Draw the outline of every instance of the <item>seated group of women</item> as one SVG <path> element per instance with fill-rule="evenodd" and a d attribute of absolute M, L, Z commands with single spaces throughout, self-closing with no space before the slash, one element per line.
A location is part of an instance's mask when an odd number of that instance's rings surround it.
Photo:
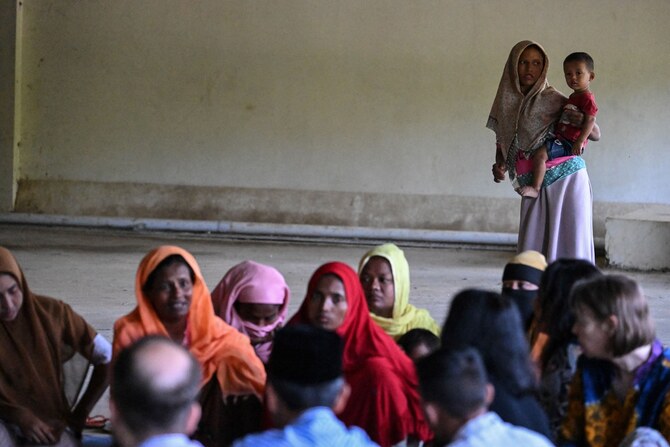
<path fill-rule="evenodd" d="M 135 284 L 136 308 L 115 322 L 113 347 L 64 302 L 31 294 L 18 263 L 8 249 L 0 249 L 0 345 L 3 351 L 0 385 L 0 445 L 78 445 L 86 416 L 106 388 L 108 371 L 112 357 L 137 340 L 149 334 L 161 334 L 187 347 L 202 366 L 201 402 L 203 418 L 194 437 L 207 446 L 227 445 L 234 439 L 263 427 L 264 419 L 262 404 L 266 378 L 264 365 L 270 354 L 274 331 L 286 323 L 290 292 L 282 275 L 274 268 L 247 260 L 232 268 L 210 294 L 197 262 L 189 252 L 176 246 L 161 246 L 148 253 L 138 267 Z M 347 423 L 363 427 L 381 445 L 394 445 L 407 439 L 428 440 L 431 434 L 421 412 L 413 364 L 389 335 L 371 319 L 362 285 L 356 272 L 341 262 L 321 266 L 310 280 L 306 300 L 288 325 L 302 321 L 337 331 L 345 340 L 347 347 L 343 364 L 346 377 L 355 392 L 340 418 Z M 401 250 L 390 244 L 368 254 L 362 268 L 383 258 L 395 271 L 372 269 L 366 272 L 366 291 L 391 305 L 380 303 L 380 309 L 391 309 L 390 315 L 379 316 L 379 324 L 387 326 L 396 338 L 418 324 L 438 333 L 439 328 L 425 310 L 418 310 L 409 304 L 409 268 Z M 94 366 L 92 376 L 81 399 L 66 395 L 62 380 L 67 368 L 65 364 L 77 352 L 85 367 Z M 87 369 L 82 367 L 82 381 Z"/>
<path fill-rule="evenodd" d="M 506 421 L 542 433 L 559 445 L 617 446 L 642 445 L 666 445 L 670 435 L 670 349 L 664 348 L 656 336 L 647 301 L 640 286 L 633 280 L 623 275 L 605 275 L 588 260 L 558 259 L 547 266 L 542 255 L 536 252 L 524 252 L 514 257 L 505 268 L 502 295 L 480 290 L 467 290 L 455 295 L 441 335 L 442 345 L 446 347 L 474 346 L 480 351 L 496 393 L 491 408 Z M 531 318 L 522 318 L 533 294 Z"/>
<path fill-rule="evenodd" d="M 339 416 L 343 422 L 363 428 L 376 443 L 387 446 L 431 440 L 432 435 L 422 412 L 414 363 L 400 347 L 410 334 L 419 332 L 440 335 L 440 329 L 427 311 L 409 304 L 409 267 L 402 250 L 392 244 L 384 244 L 363 255 L 357 272 L 342 262 L 322 264 L 310 277 L 305 298 L 294 316 L 286 322 L 290 292 L 282 275 L 275 268 L 246 260 L 232 268 L 210 294 L 194 257 L 181 247 L 161 246 L 148 253 L 139 264 L 135 286 L 137 307 L 114 324 L 113 355 L 147 334 L 161 334 L 187 346 L 203 368 L 200 402 L 204 413 L 195 437 L 207 446 L 224 445 L 265 425 L 262 403 L 266 377 L 264 366 L 272 349 L 273 334 L 281 325 L 306 323 L 337 332 L 344 341 L 343 370 L 353 396 Z M 670 383 L 670 354 L 656 341 L 646 302 L 638 286 L 629 278 L 604 275 L 587 261 L 558 260 L 542 274 L 529 333 L 525 328 L 513 295 L 473 289 L 456 294 L 439 338 L 444 348 L 472 346 L 480 350 L 496 393 L 491 409 L 508 422 L 535 430 L 560 443 L 616 445 L 638 426 L 651 427 L 670 437 L 670 403 L 665 401 Z M 76 445 L 76 437 L 88 412 L 104 390 L 110 357 L 108 343 L 64 303 L 31 294 L 20 268 L 8 250 L 0 249 L 0 315 L 3 376 L 0 380 L 0 444 L 4 439 L 42 444 Z M 77 351 L 96 368 L 84 396 L 73 409 L 61 386 L 62 365 Z M 575 361 L 578 344 L 585 354 Z M 17 292 L 23 299 L 11 301 Z"/>
<path fill-rule="evenodd" d="M 114 353 L 151 332 L 162 334 L 187 345 L 204 366 L 205 378 L 202 394 L 203 418 L 195 437 L 206 445 L 225 445 L 243 434 L 260 429 L 263 417 L 261 403 L 266 378 L 263 365 L 271 351 L 273 332 L 285 322 L 290 292 L 282 275 L 272 267 L 249 261 L 234 266 L 213 290 L 210 297 L 197 264 L 189 253 L 180 248 L 167 246 L 151 251 L 140 264 L 136 280 L 137 308 L 130 314 L 117 321 L 114 327 Z M 344 339 L 345 347 L 343 362 L 344 374 L 352 389 L 352 397 L 339 417 L 346 423 L 363 427 L 379 445 L 391 446 L 410 438 L 430 440 L 430 431 L 420 409 L 414 365 L 389 335 L 372 320 L 359 276 L 344 263 L 328 263 L 316 270 L 308 284 L 306 299 L 288 324 L 308 323 L 335 331 Z M 400 249 L 390 244 L 372 252 L 368 258 L 376 260 L 389 258 L 388 264 L 401 265 L 399 272 L 365 269 L 369 262 L 362 262 L 363 279 L 370 296 L 378 297 L 382 309 L 390 299 L 390 315 L 378 318 L 398 336 L 416 325 L 426 325 L 436 332 L 440 330 L 426 311 L 417 310 L 409 304 L 409 269 Z M 231 395 L 245 398 L 230 400 Z"/>

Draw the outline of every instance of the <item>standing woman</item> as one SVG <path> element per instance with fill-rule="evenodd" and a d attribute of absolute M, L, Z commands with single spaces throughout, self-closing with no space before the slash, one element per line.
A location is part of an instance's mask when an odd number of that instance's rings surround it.
<path fill-rule="evenodd" d="M 513 47 L 508 58 L 486 126 L 496 133 L 496 159 L 492 171 L 495 183 L 504 180 L 507 171 L 516 190 L 532 183 L 532 153 L 536 150 L 541 150 L 546 141 L 553 138 L 554 123 L 561 117 L 567 98 L 547 83 L 548 58 L 543 48 L 537 43 L 530 41 L 521 41 Z M 534 250 L 543 253 L 549 262 L 562 257 L 584 259 L 595 262 L 592 217 L 592 191 L 584 160 L 581 156 L 558 157 L 546 163 L 547 171 L 538 198 L 523 197 L 521 203 L 518 244 L 517 251 Z M 583 114 L 574 111 L 568 119 L 578 126 L 583 119 Z M 596 140 L 600 137 L 600 129 L 595 125 L 589 139 Z"/>
<path fill-rule="evenodd" d="M 426 329 L 439 337 L 439 327 L 427 310 L 417 308 L 409 303 L 410 287 L 410 277 L 409 266 L 402 250 L 394 244 L 388 243 L 373 248 L 364 255 L 359 264 L 359 273 L 370 313 L 371 318 L 388 334 L 396 340 L 412 329 L 419 328 Z"/>
<path fill-rule="evenodd" d="M 212 292 L 212 300 L 215 312 L 219 317 L 242 333 L 248 336 L 257 354 L 264 364 L 268 362 L 272 348 L 275 331 L 283 325 L 288 308 L 290 292 L 285 280 L 281 273 L 273 267 L 252 261 L 245 261 L 231 268 Z"/>
<path fill-rule="evenodd" d="M 214 314 L 210 295 L 197 263 L 191 254 L 182 248 L 174 246 L 161 246 L 149 252 L 141 261 L 136 274 L 135 289 L 137 305 L 133 311 L 115 322 L 113 347 L 115 357 L 123 349 L 142 337 L 153 334 L 162 335 L 188 348 L 200 364 L 203 374 L 200 401 L 202 408 L 202 418 L 195 437 L 207 447 L 231 444 L 232 440 L 260 428 L 261 400 L 264 390 L 266 376 L 264 366 L 253 350 L 248 337 L 238 332 Z"/>
<path fill-rule="evenodd" d="M 655 335 L 654 323 L 650 315 L 646 298 L 636 282 L 622 275 L 602 275 L 575 284 L 571 294 L 571 303 L 576 319 L 573 330 L 578 339 L 583 352 L 577 363 L 577 370 L 570 385 L 567 414 L 561 429 L 561 445 L 617 446 L 638 427 L 646 427 L 658 430 L 666 440 L 670 440 L 670 349 L 664 347 Z"/>
<path fill-rule="evenodd" d="M 423 415 L 419 400 L 417 375 L 413 363 L 395 342 L 379 327 L 370 318 L 363 291 L 355 271 L 344 263 L 332 262 L 323 265 L 316 270 L 309 281 L 307 294 L 296 315 L 291 319 L 290 324 L 309 324 L 336 332 L 342 337 L 344 343 L 343 368 L 345 378 L 351 387 L 351 396 L 344 410 L 338 417 L 348 426 L 359 426 L 367 432 L 371 439 L 384 447 L 388 447 L 412 440 L 428 441 L 432 435 Z"/>

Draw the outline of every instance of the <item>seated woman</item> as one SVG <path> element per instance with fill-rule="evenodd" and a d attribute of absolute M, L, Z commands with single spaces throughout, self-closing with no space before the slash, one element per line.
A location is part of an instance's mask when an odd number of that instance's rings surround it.
<path fill-rule="evenodd" d="M 528 344 L 520 320 L 518 309 L 509 298 L 494 292 L 474 289 L 468 289 L 459 293 L 454 297 L 446 320 L 442 329 L 442 347 L 449 349 L 461 349 L 467 347 L 474 347 L 480 352 L 488 374 L 490 383 L 495 387 L 495 395 L 489 410 L 496 412 L 505 422 L 530 429 L 550 438 L 550 431 L 547 417 L 536 397 L 537 385 L 530 361 Z"/>
<path fill-rule="evenodd" d="M 602 275 L 599 269 L 589 261 L 577 259 L 560 259 L 551 263 L 542 275 L 538 292 L 536 311 L 531 338 L 531 357 L 537 367 L 540 376 L 539 393 L 540 401 L 549 418 L 553 436 L 551 439 L 557 439 L 558 430 L 566 412 L 568 386 L 575 372 L 577 359 L 581 352 L 576 337 L 571 332 L 575 318 L 570 306 L 569 296 L 572 287 L 579 280 Z"/>
<path fill-rule="evenodd" d="M 577 283 L 571 293 L 572 308 L 577 318 L 573 328 L 583 352 L 577 363 L 577 369 L 569 389 L 567 414 L 562 426 L 560 435 L 560 445 L 579 445 L 606 446 L 619 445 L 627 435 L 639 427 L 648 427 L 658 430 L 666 440 L 670 439 L 670 349 L 664 347 L 655 337 L 655 330 L 644 293 L 634 280 L 619 275 L 602 275 Z"/>
<path fill-rule="evenodd" d="M 212 300 L 215 312 L 219 317 L 242 333 L 248 336 L 257 354 L 263 363 L 267 363 L 272 349 L 274 333 L 283 325 L 289 304 L 290 292 L 285 280 L 281 273 L 272 267 L 251 261 L 244 261 L 230 269 L 212 292 Z"/>
<path fill-rule="evenodd" d="M 417 376 L 412 362 L 388 335 L 371 320 L 360 283 L 355 271 L 345 264 L 333 261 L 318 268 L 310 279 L 306 297 L 290 324 L 306 323 L 337 332 L 344 340 L 343 365 L 344 375 L 351 388 L 351 396 L 343 412 L 337 416 L 348 426 L 358 426 L 364 429 L 372 439 L 383 447 L 395 445 L 409 439 L 428 440 L 432 435 L 422 413 L 419 401 Z"/>
<path fill-rule="evenodd" d="M 0 442 L 1 446 L 36 445 L 77 446 L 87 415 L 108 386 L 107 376 L 111 359 L 111 345 L 64 302 L 32 293 L 20 267 L 9 250 L 0 246 L 0 353 Z M 76 353 L 81 354 L 93 367 L 91 378 L 81 398 L 73 409 L 68 397 L 63 385 L 64 364 Z M 83 368 L 78 381 L 82 385 L 89 368 Z"/>
<path fill-rule="evenodd" d="M 402 250 L 392 243 L 387 243 L 374 248 L 364 255 L 359 264 L 359 274 L 372 319 L 388 334 L 396 340 L 411 329 L 416 328 L 424 328 L 439 336 L 439 327 L 427 310 L 417 308 L 409 304 L 410 282 L 409 266 Z"/>
<path fill-rule="evenodd" d="M 547 266 L 545 256 L 538 252 L 531 250 L 527 250 L 516 255 L 509 260 L 504 269 L 502 280 L 502 295 L 509 297 L 519 310 L 523 329 L 527 332 L 529 331 L 533 320 L 536 299 L 542 275 Z"/>
<path fill-rule="evenodd" d="M 114 323 L 114 356 L 134 341 L 151 334 L 160 334 L 186 346 L 199 362 L 203 371 L 203 384 L 201 392 L 202 418 L 195 438 L 207 446 L 228 445 L 234 439 L 260 428 L 261 398 L 264 392 L 266 374 L 262 363 L 256 355 L 247 337 L 230 326 L 214 314 L 210 295 L 197 263 L 191 254 L 181 248 L 173 246 L 161 246 L 149 252 L 140 263 L 136 276 L 135 287 L 137 305 L 133 311 Z"/>

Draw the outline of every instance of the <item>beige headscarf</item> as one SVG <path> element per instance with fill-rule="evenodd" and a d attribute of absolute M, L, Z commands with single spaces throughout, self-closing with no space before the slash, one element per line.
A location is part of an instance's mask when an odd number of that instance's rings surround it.
<path fill-rule="evenodd" d="M 559 119 L 566 97 L 548 84 L 547 77 L 549 62 L 545 51 L 539 44 L 529 40 L 525 40 L 518 43 L 513 47 L 508 57 L 490 113 L 486 127 L 494 131 L 506 162 L 512 180 L 515 174 L 515 165 L 518 149 L 529 154 L 539 147 L 543 142 L 548 131 L 553 130 L 553 124 Z M 530 46 L 536 46 L 544 56 L 544 69 L 535 84 L 528 93 L 524 95 L 521 90 L 518 73 L 518 62 L 522 52 Z"/>
<path fill-rule="evenodd" d="M 427 310 L 417 308 L 409 303 L 410 283 L 409 265 L 402 250 L 394 244 L 388 243 L 373 248 L 363 256 L 359 264 L 359 276 L 371 257 L 382 257 L 389 262 L 393 274 L 395 299 L 392 318 L 386 318 L 370 313 L 371 318 L 388 334 L 396 340 L 411 329 L 418 328 L 424 328 L 439 336 L 440 331 L 439 327 Z"/>

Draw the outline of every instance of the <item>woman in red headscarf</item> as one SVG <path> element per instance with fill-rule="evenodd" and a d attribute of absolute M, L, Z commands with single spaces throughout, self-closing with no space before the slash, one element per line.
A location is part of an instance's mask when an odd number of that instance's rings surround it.
<path fill-rule="evenodd" d="M 397 345 L 370 317 L 361 285 L 356 272 L 344 263 L 332 262 L 319 267 L 310 279 L 306 297 L 290 324 L 305 323 L 336 331 L 344 340 L 343 366 L 345 378 L 351 387 L 351 396 L 343 412 L 338 415 L 345 424 L 362 427 L 373 440 L 383 447 L 390 446 L 409 439 L 429 440 L 432 435 L 420 407 L 418 391 L 418 382 L 413 363 Z"/>

